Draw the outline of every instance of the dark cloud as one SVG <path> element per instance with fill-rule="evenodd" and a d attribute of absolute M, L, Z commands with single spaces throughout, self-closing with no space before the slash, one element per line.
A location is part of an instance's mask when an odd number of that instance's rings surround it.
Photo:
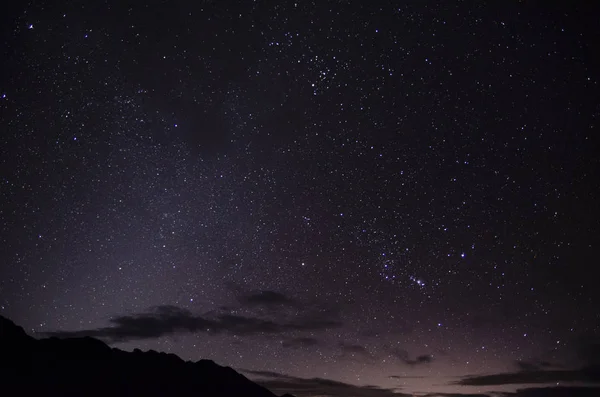
<path fill-rule="evenodd" d="M 434 393 L 421 395 L 424 397 L 504 397 L 596 397 L 600 396 L 600 388 L 592 387 L 570 387 L 555 386 L 551 387 L 527 388 L 518 390 L 514 392 L 491 392 L 472 394 L 450 393 Z"/>
<path fill-rule="evenodd" d="M 515 384 L 533 384 L 565 382 L 579 382 L 600 383 L 600 374 L 597 370 L 592 368 L 586 368 L 577 370 L 532 370 L 484 375 L 466 376 L 454 384 L 468 386 L 493 386 Z"/>
<path fill-rule="evenodd" d="M 93 329 L 74 331 L 60 331 L 48 332 L 42 333 L 47 336 L 63 338 L 70 337 L 79 337 L 88 336 L 107 340 L 112 342 L 133 340 L 138 339 L 150 339 L 180 332 L 208 332 L 215 324 L 214 322 L 205 318 L 198 316 L 193 316 L 189 311 L 173 306 L 160 306 L 154 308 L 152 312 L 137 314 L 126 316 L 118 316 L 109 320 L 112 326 Z"/>
<path fill-rule="evenodd" d="M 172 306 L 159 306 L 149 312 L 115 317 L 110 320 L 111 326 L 77 331 L 57 331 L 43 333 L 47 336 L 68 337 L 90 336 L 113 342 L 122 342 L 132 340 L 157 338 L 178 333 L 204 333 L 215 334 L 228 333 L 236 335 L 278 334 L 297 331 L 319 331 L 339 327 L 343 324 L 334 317 L 325 315 L 321 312 L 308 312 L 294 319 L 279 320 L 237 315 L 228 313 L 211 313 L 203 315 L 194 315 L 190 311 Z"/>
<path fill-rule="evenodd" d="M 452 393 L 434 393 L 430 394 L 425 394 L 420 396 L 423 397 L 484 397 L 487 395 L 479 393 L 477 394 L 472 394 Z"/>
<path fill-rule="evenodd" d="M 433 355 L 427 354 L 420 355 L 413 359 L 412 359 L 407 351 L 403 349 L 397 348 L 388 348 L 387 349 L 390 354 L 397 358 L 402 362 L 407 365 L 414 366 L 428 364 L 433 363 L 434 359 Z"/>
<path fill-rule="evenodd" d="M 246 373 L 250 375 L 267 378 L 294 378 L 291 376 L 287 375 L 277 372 L 273 371 L 261 370 L 253 370 L 240 368 L 239 371 Z"/>
<path fill-rule="evenodd" d="M 372 358 L 372 356 L 370 352 L 363 346 L 356 344 L 350 344 L 342 342 L 341 341 L 338 345 L 344 355 L 348 354 L 357 355 L 361 356 L 365 358 Z"/>
<path fill-rule="evenodd" d="M 543 388 L 533 388 L 519 389 L 514 393 L 510 393 L 498 394 L 507 397 L 596 397 L 600 396 L 600 388 L 596 387 L 547 387 Z"/>
<path fill-rule="evenodd" d="M 309 331 L 320 329 L 324 327 L 328 328 L 333 319 L 339 318 L 341 309 L 344 304 L 333 304 L 329 302 L 297 300 L 282 293 L 270 290 L 244 291 L 242 287 L 230 283 L 225 284 L 236 294 L 236 299 L 239 304 L 237 307 L 225 306 L 221 308 L 223 311 L 232 312 L 232 311 L 250 313 L 250 317 L 275 317 L 279 319 L 285 318 L 294 320 L 298 330 Z"/>
<path fill-rule="evenodd" d="M 428 364 L 432 362 L 433 362 L 433 356 L 429 355 L 418 355 L 415 360 L 411 360 L 405 362 L 410 365 Z"/>
<path fill-rule="evenodd" d="M 399 393 L 394 389 L 381 388 L 376 386 L 370 385 L 359 386 L 331 380 L 330 379 L 316 378 L 307 379 L 268 371 L 255 371 L 245 370 L 244 372 L 254 377 L 254 381 L 269 389 L 276 394 L 280 395 L 285 393 L 289 393 L 299 397 L 307 397 L 315 395 L 333 397 L 407 397 L 410 395 Z"/>
<path fill-rule="evenodd" d="M 558 365 L 545 361 L 516 361 L 515 363 L 517 367 L 520 371 L 533 371 L 544 370 L 558 367 Z"/>
<path fill-rule="evenodd" d="M 499 373 L 495 374 L 466 376 L 455 384 L 470 386 L 491 386 L 515 384 L 552 384 L 563 382 L 600 383 L 600 364 L 599 366 L 600 345 L 595 341 L 580 341 L 577 347 L 577 351 L 582 367 L 575 369 L 563 369 L 562 365 L 540 360 L 522 361 L 517 361 L 516 365 L 519 371 L 515 372 Z"/>
<path fill-rule="evenodd" d="M 319 340 L 315 338 L 311 337 L 298 337 L 296 338 L 291 338 L 283 340 L 282 345 L 283 347 L 295 349 L 296 348 L 310 347 L 317 346 L 321 344 Z"/>
<path fill-rule="evenodd" d="M 539 370 L 539 367 L 534 363 L 523 361 L 516 361 L 516 365 L 520 371 L 535 371 Z"/>

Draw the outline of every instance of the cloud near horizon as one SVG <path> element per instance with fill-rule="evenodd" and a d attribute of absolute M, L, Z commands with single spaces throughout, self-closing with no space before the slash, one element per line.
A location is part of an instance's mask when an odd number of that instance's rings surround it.
<path fill-rule="evenodd" d="M 363 346 L 361 345 L 342 342 L 338 342 L 338 346 L 341 350 L 343 355 L 354 355 L 359 356 L 364 359 L 372 359 L 373 355 Z"/>
<path fill-rule="evenodd" d="M 289 393 L 299 397 L 308 397 L 317 395 L 331 397 L 408 397 L 413 395 L 399 392 L 391 388 L 383 388 L 371 385 L 366 385 L 360 386 L 322 378 L 302 378 L 270 371 L 241 370 L 245 373 L 252 375 L 254 381 L 267 388 L 276 394 L 281 395 L 285 393 Z"/>
<path fill-rule="evenodd" d="M 411 366 L 416 366 L 429 364 L 434 361 L 434 356 L 430 354 L 422 354 L 417 356 L 413 359 L 411 359 L 409 354 L 406 350 L 398 348 L 388 348 L 387 349 L 390 354 L 398 359 L 405 364 Z"/>
<path fill-rule="evenodd" d="M 587 384 L 600 384 L 600 344 L 596 340 L 591 341 L 581 341 L 577 349 L 581 367 L 573 369 L 564 369 L 563 365 L 540 360 L 524 361 L 518 361 L 515 363 L 518 371 L 483 375 L 468 375 L 453 383 L 454 385 L 471 386 L 493 386 L 527 384 L 554 384 L 564 382 Z"/>
<path fill-rule="evenodd" d="M 143 313 L 117 316 L 110 319 L 110 326 L 91 329 L 72 331 L 66 331 L 60 330 L 40 333 L 45 336 L 62 338 L 90 336 L 110 342 L 125 342 L 133 340 L 150 339 L 181 333 L 193 333 L 247 335 L 284 334 L 289 332 L 318 331 L 341 327 L 342 323 L 330 314 L 317 311 L 308 311 L 293 319 L 274 319 L 239 315 L 230 313 L 210 313 L 202 315 L 194 315 L 188 310 L 174 306 L 159 306 Z"/>
<path fill-rule="evenodd" d="M 242 370 L 241 371 L 249 375 L 255 381 L 278 395 L 289 393 L 299 397 L 311 397 L 315 395 L 330 397 L 409 397 L 417 395 L 423 397 L 595 397 L 600 396 L 600 388 L 596 387 L 566 386 L 536 387 L 519 389 L 514 392 L 496 392 L 436 393 L 407 393 L 398 388 L 385 388 L 369 385 L 361 386 L 320 378 L 302 378 L 272 371 Z M 394 376 L 390 378 L 404 378 Z"/>
<path fill-rule="evenodd" d="M 563 382 L 600 383 L 600 373 L 597 368 L 583 368 L 575 370 L 532 370 L 483 375 L 477 375 L 467 376 L 454 383 L 454 385 L 471 386 L 495 386 L 517 384 L 539 384 Z"/>
<path fill-rule="evenodd" d="M 588 387 L 569 387 L 555 386 L 553 387 L 544 387 L 519 389 L 514 392 L 490 392 L 470 394 L 452 393 L 441 393 L 419 394 L 420 397 L 596 397 L 600 395 L 600 388 Z"/>

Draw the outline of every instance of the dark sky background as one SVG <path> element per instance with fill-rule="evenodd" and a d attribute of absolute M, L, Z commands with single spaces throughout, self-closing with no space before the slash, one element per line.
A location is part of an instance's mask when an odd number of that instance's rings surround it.
<path fill-rule="evenodd" d="M 0 146 L 0 313 L 21 325 L 32 335 L 97 336 L 119 348 L 169 351 L 191 360 L 207 358 L 242 371 L 279 393 L 339 396 L 443 395 L 503 391 L 534 397 L 537 388 L 551 386 L 546 395 L 575 395 L 574 386 L 600 386 L 598 248 L 600 244 L 599 183 L 600 53 L 597 40 L 600 17 L 594 2 L 466 1 L 323 2 L 213 1 L 31 1 L 5 5 L 1 15 Z"/>

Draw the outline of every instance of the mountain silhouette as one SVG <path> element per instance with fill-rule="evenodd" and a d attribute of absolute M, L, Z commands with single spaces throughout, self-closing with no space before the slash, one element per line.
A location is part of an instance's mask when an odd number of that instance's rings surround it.
<path fill-rule="evenodd" d="M 139 348 L 130 353 L 110 347 L 101 341 L 90 337 L 61 339 L 56 338 L 36 339 L 26 334 L 23 329 L 0 315 L 0 395 L 77 396 L 139 396 L 152 397 L 156 396 L 233 397 L 276 397 L 273 393 L 230 368 L 221 366 L 210 360 L 185 361 L 175 355 L 153 351 L 143 352 Z"/>

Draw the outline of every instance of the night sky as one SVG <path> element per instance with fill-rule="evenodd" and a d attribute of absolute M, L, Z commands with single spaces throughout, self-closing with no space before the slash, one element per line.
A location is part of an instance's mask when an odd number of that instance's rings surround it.
<path fill-rule="evenodd" d="M 597 39 L 600 16 L 592 2 L 464 1 L 331 2 L 205 1 L 30 1 L 4 6 L 1 17 L 0 144 L 0 314 L 23 326 L 31 335 L 96 336 L 122 349 L 152 349 L 175 353 L 188 360 L 208 358 L 241 371 L 279 393 L 290 391 L 300 396 L 333 395 L 378 396 L 513 391 L 527 388 L 600 385 L 600 296 L 597 253 L 600 246 L 599 178 L 600 58 Z"/>

